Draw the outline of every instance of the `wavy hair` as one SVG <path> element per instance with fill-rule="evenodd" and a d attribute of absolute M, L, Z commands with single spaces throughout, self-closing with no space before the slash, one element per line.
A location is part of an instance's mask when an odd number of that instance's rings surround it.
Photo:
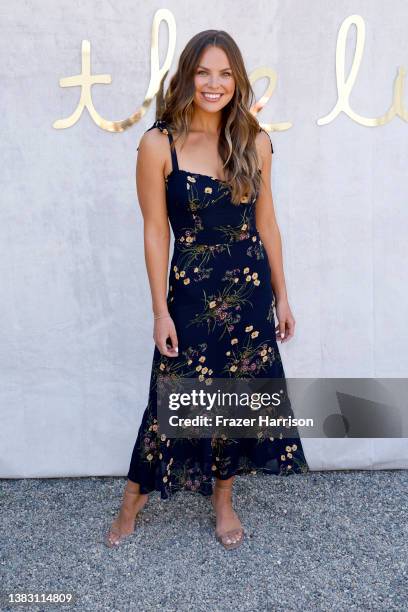
<path fill-rule="evenodd" d="M 235 91 L 233 97 L 222 110 L 221 127 L 218 145 L 218 152 L 223 163 L 225 182 L 231 189 L 231 198 L 233 203 L 250 202 L 257 192 L 262 179 L 258 167 L 258 159 L 255 142 L 256 136 L 260 129 L 258 121 L 249 110 L 255 99 L 255 95 L 249 80 L 241 53 L 233 38 L 226 31 L 210 29 L 198 33 L 190 39 L 180 55 L 177 70 L 171 79 L 163 100 L 162 109 L 158 109 L 156 119 L 164 120 L 175 134 L 175 141 L 181 138 L 183 143 L 188 133 L 194 111 L 193 100 L 195 92 L 194 75 L 202 54 L 208 46 L 213 45 L 224 50 L 228 58 L 235 82 Z"/>

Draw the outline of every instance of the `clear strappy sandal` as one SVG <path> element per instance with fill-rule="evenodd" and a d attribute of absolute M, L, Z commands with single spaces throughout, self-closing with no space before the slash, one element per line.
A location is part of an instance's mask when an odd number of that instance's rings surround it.
<path fill-rule="evenodd" d="M 117 547 L 127 540 L 134 534 L 134 530 L 129 534 L 122 534 L 120 530 L 117 526 L 111 525 L 105 534 L 104 539 L 104 543 L 108 548 L 112 548 Z M 134 495 L 138 496 L 141 495 L 139 492 L 135 492 L 125 489 L 125 494 Z M 143 505 L 138 511 L 135 520 L 136 521 L 139 515 L 139 513 L 147 501 L 147 498 Z"/>
<path fill-rule="evenodd" d="M 222 544 L 225 549 L 229 550 L 237 548 L 241 545 L 244 539 L 245 532 L 243 528 L 236 528 L 238 529 L 229 530 L 223 533 L 219 533 L 215 532 L 216 539 Z"/>
<path fill-rule="evenodd" d="M 238 548 L 242 543 L 244 539 L 245 533 L 243 526 L 238 528 L 236 528 L 222 532 L 215 530 L 215 536 L 218 542 L 220 542 L 225 549 L 230 550 Z M 228 490 L 227 489 L 231 490 L 231 487 L 227 487 L 221 486 L 216 483 L 213 488 Z"/>

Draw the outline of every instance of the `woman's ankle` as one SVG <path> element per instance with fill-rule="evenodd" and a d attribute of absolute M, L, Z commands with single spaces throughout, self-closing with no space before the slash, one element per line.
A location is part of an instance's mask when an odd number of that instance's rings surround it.
<path fill-rule="evenodd" d="M 130 493 L 135 494 L 140 494 L 140 484 L 127 479 L 124 491 Z"/>
<path fill-rule="evenodd" d="M 130 509 L 137 508 L 137 511 L 144 507 L 148 500 L 148 494 L 144 494 L 140 493 L 140 485 L 128 480 L 124 489 L 122 503 L 122 507 L 126 509 Z"/>

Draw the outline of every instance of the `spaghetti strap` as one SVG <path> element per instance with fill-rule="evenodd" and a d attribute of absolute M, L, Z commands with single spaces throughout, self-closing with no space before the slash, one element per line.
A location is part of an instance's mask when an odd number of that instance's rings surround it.
<path fill-rule="evenodd" d="M 159 122 L 165 127 L 161 128 L 159 124 L 158 128 L 162 130 L 162 132 L 168 135 L 170 146 L 172 161 L 172 168 L 175 172 L 179 170 L 177 155 L 174 143 L 172 134 L 170 130 L 164 121 L 161 121 L 163 122 Z"/>
<path fill-rule="evenodd" d="M 261 127 L 260 126 L 260 131 L 264 131 L 268 136 L 270 141 L 271 147 L 271 153 L 273 154 L 274 152 L 271 138 L 269 132 L 266 132 L 268 131 Z"/>
<path fill-rule="evenodd" d="M 151 127 L 146 130 L 147 132 L 156 127 L 164 134 L 168 136 L 170 147 L 172 162 L 172 170 L 177 171 L 179 170 L 178 161 L 176 152 L 173 140 L 173 137 L 165 121 L 157 119 Z"/>

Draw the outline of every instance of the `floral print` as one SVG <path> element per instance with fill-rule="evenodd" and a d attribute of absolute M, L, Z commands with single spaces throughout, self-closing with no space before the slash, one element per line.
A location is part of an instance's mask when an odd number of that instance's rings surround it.
<path fill-rule="evenodd" d="M 242 309 L 243 310 L 247 304 L 253 306 L 253 302 L 249 300 L 249 296 L 251 296 L 256 285 L 257 288 L 260 284 L 257 271 L 250 274 L 249 266 L 243 269 L 237 268 L 231 270 L 227 270 L 221 280 L 228 282 L 228 285 L 214 294 L 207 296 L 205 290 L 203 290 L 203 298 L 204 304 L 202 312 L 197 314 L 187 325 L 199 325 L 206 321 L 208 328 L 214 330 L 216 325 L 220 326 L 224 329 L 219 339 L 220 341 L 226 331 L 230 333 L 235 329 L 236 323 L 240 322 Z"/>
<path fill-rule="evenodd" d="M 168 378 L 182 390 L 182 378 L 195 378 L 210 386 L 215 378 L 242 379 L 259 377 L 284 379 L 284 371 L 276 339 L 274 315 L 275 299 L 271 284 L 271 269 L 255 223 L 256 197 L 251 201 L 244 197 L 239 205 L 231 203 L 229 187 L 223 181 L 210 176 L 179 169 L 176 151 L 171 149 L 173 169 L 165 179 L 168 214 L 174 237 L 174 247 L 170 267 L 167 303 L 177 331 L 179 354 L 173 358 L 161 355 L 158 349 L 154 348 L 148 399 L 132 454 L 128 475 L 129 479 L 140 484 L 142 494 L 158 489 L 162 499 L 167 499 L 177 491 L 188 490 L 211 496 L 214 477 L 225 479 L 235 474 L 263 472 L 284 475 L 308 471 L 300 439 L 284 439 L 281 434 L 275 438 L 262 431 L 254 438 L 229 439 L 222 435 L 217 438 L 168 438 L 161 431 L 157 416 L 157 383 L 160 376 Z M 171 130 L 159 119 L 149 129 L 157 127 L 172 141 Z"/>
<path fill-rule="evenodd" d="M 235 350 L 233 347 L 226 352 L 227 361 L 222 372 L 231 375 L 237 378 L 246 378 L 259 376 L 261 372 L 268 372 L 275 360 L 280 361 L 280 356 L 278 351 L 274 347 L 272 342 L 257 342 L 256 340 L 259 335 L 259 331 L 253 329 L 252 325 L 245 327 L 247 336 L 241 346 Z M 232 338 L 231 345 L 238 344 L 238 338 Z"/>

